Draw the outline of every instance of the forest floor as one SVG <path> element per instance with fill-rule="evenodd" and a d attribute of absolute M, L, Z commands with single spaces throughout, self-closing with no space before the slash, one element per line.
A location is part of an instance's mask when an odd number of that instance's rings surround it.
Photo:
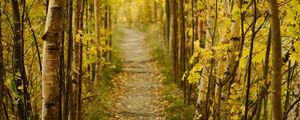
<path fill-rule="evenodd" d="M 122 28 L 122 32 L 124 32 L 124 37 L 120 45 L 122 53 L 123 67 L 123 72 L 116 76 L 113 80 L 114 86 L 112 90 L 113 106 L 113 117 L 110 119 L 117 120 L 160 120 L 165 119 L 164 110 L 164 99 L 162 91 L 163 87 L 162 80 L 163 80 L 163 76 L 159 71 L 149 52 L 150 52 L 150 48 L 145 45 L 145 34 L 137 29 L 129 28 Z"/>

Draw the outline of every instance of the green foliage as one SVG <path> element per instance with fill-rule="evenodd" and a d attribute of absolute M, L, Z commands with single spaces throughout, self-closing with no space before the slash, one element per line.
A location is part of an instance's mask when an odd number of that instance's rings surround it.
<path fill-rule="evenodd" d="M 111 83 L 107 80 L 103 81 L 105 82 L 101 82 L 97 88 L 95 88 L 95 91 L 100 91 L 102 92 L 98 92 L 94 95 L 90 95 L 90 98 L 84 99 L 83 104 L 83 106 L 85 106 L 83 110 L 84 113 L 83 116 L 84 119 L 93 120 L 108 119 L 109 115 L 110 117 L 111 115 L 109 111 L 110 111 L 110 104 L 108 104 L 110 99 L 108 96 L 109 96 L 109 92 L 111 88 Z"/>
<path fill-rule="evenodd" d="M 140 26 L 141 29 L 146 30 L 147 30 L 145 40 L 146 38 L 146 43 L 151 49 L 151 56 L 153 56 L 153 60 L 159 65 L 159 69 L 162 74 L 164 75 L 163 84 L 164 84 L 163 91 L 164 99 L 164 103 L 166 103 L 166 107 L 164 111 L 166 112 L 167 116 L 166 120 L 192 120 L 194 115 L 194 110 L 193 106 L 186 106 L 184 103 L 183 98 L 183 94 L 176 84 L 173 83 L 172 63 L 170 62 L 172 58 L 171 57 L 166 51 L 166 49 L 159 46 L 157 40 L 162 38 L 158 38 L 158 34 L 160 34 L 157 28 L 158 26 L 155 24 L 149 24 L 144 26 Z M 153 36 L 157 36 L 157 37 L 153 37 Z"/>
<path fill-rule="evenodd" d="M 159 66 L 160 71 L 164 76 L 165 78 L 163 82 L 166 83 L 172 82 L 173 78 L 172 69 L 171 59 L 172 59 L 170 55 L 167 53 L 165 48 L 162 48 L 162 46 L 159 46 L 157 40 L 161 39 L 158 34 L 162 34 L 160 33 L 159 32 L 158 25 L 156 24 L 144 24 L 140 26 L 138 26 L 140 30 L 145 32 L 146 33 L 145 37 L 146 45 L 151 49 L 150 53 L 152 57 L 152 60 L 156 62 Z M 152 37 L 155 36 L 157 37 Z M 149 31 L 146 31 L 147 30 Z"/>
<path fill-rule="evenodd" d="M 114 71 L 117 72 L 121 72 L 122 70 L 122 64 L 120 56 L 121 58 L 121 52 L 120 43 L 123 37 L 124 37 L 124 33 L 120 31 L 119 30 L 118 28 L 117 30 L 112 31 L 115 33 L 113 34 L 112 35 L 112 41 L 113 39 L 112 43 L 113 41 L 112 48 L 112 64 L 114 67 Z"/>
<path fill-rule="evenodd" d="M 230 86 L 225 86 L 223 90 L 230 93 L 226 102 L 222 104 L 223 116 L 231 116 L 227 119 L 239 119 L 244 116 L 246 82 L 245 84 L 246 72 L 249 67 L 249 63 L 250 41 L 253 34 L 251 30 L 254 15 L 253 10 L 253 0 L 243 0 L 241 7 L 237 0 L 229 2 L 225 0 L 197 0 L 194 7 L 194 11 L 192 12 L 192 1 L 184 2 L 184 6 L 186 33 L 186 46 L 188 62 L 191 67 L 182 75 L 182 80 L 188 80 L 188 83 L 198 85 L 202 76 L 207 83 L 207 77 L 210 71 L 217 82 L 222 81 L 227 71 L 232 63 L 229 63 L 231 59 L 239 62 L 235 79 Z M 100 11 L 102 17 L 107 10 L 103 10 L 107 5 L 111 5 L 112 9 L 112 24 L 117 23 L 114 28 L 120 27 L 121 25 L 136 26 L 146 33 L 146 37 L 147 45 L 152 49 L 151 53 L 155 62 L 160 66 L 160 71 L 164 74 L 165 92 L 165 100 L 168 104 L 166 110 L 169 119 L 173 120 L 180 119 L 192 119 L 194 110 L 193 106 L 185 106 L 182 99 L 182 91 L 178 90 L 176 85 L 172 84 L 173 80 L 172 59 L 170 51 L 166 50 L 165 42 L 162 38 L 163 18 L 158 21 L 159 17 L 166 16 L 163 12 L 166 9 L 165 0 L 101 0 Z M 83 48 L 83 82 L 88 81 L 89 77 L 88 68 L 90 64 L 100 62 L 105 66 L 102 72 L 102 76 L 103 82 L 95 89 L 102 92 L 93 96 L 88 90 L 89 86 L 85 82 L 83 88 L 83 97 L 92 96 L 84 100 L 84 119 L 108 119 L 110 106 L 108 102 L 110 98 L 108 98 L 111 85 L 111 80 L 114 75 L 122 71 L 122 62 L 120 58 L 120 41 L 123 36 L 123 32 L 113 29 L 100 29 L 101 40 L 96 41 L 99 45 L 94 42 L 95 35 L 94 30 L 95 20 L 87 18 L 84 14 L 84 26 L 87 30 L 78 31 L 74 37 L 76 42 L 82 40 Z M 31 0 L 26 0 L 25 11 L 20 4 L 20 13 L 25 13 L 26 19 L 22 22 L 24 31 L 24 62 L 29 85 L 28 90 L 31 96 L 31 101 L 41 104 L 41 74 L 38 65 L 38 56 L 43 56 L 41 52 L 43 41 L 40 39 L 43 34 L 46 13 L 44 3 L 39 1 Z M 266 56 L 266 43 L 268 39 L 268 33 L 270 28 L 268 4 L 267 0 L 257 0 L 257 19 L 255 28 L 256 32 L 254 43 L 251 74 L 250 99 L 252 106 L 258 99 L 258 95 L 268 82 L 270 75 L 264 78 L 264 72 Z M 288 60 L 298 69 L 299 58 L 300 54 L 300 0 L 277 0 L 279 3 L 283 54 L 289 55 Z M 18 94 L 17 90 L 23 90 L 23 86 L 17 87 L 12 74 L 13 62 L 11 58 L 14 52 L 13 47 L 13 43 L 12 8 L 7 0 L 1 3 L 0 10 L 4 13 L 1 19 L 3 33 L 2 43 L 4 47 L 4 60 L 6 75 L 5 89 L 7 88 L 7 93 L 12 96 L 12 101 L 16 104 L 18 100 L 23 100 L 22 95 Z M 240 21 L 241 13 L 245 15 L 243 21 L 245 33 L 238 32 L 239 38 L 243 33 L 245 42 L 241 57 L 239 57 L 239 51 L 230 51 L 232 37 L 238 37 L 233 35 L 231 28 L 232 21 Z M 291 70 L 287 63 L 282 64 L 284 82 L 282 86 L 283 95 L 287 95 L 286 92 L 296 89 L 297 83 L 297 72 L 293 71 L 290 76 L 287 75 Z M 209 37 L 198 40 L 193 39 L 193 24 L 196 30 L 195 36 L 199 37 L 198 22 L 202 20 L 204 23 L 204 31 Z M 103 56 L 106 53 L 112 51 L 112 61 L 108 62 L 106 59 L 97 57 L 98 49 Z M 205 20 L 207 16 L 215 16 L 218 20 L 208 21 Z M 37 110 L 35 114 L 40 114 L 41 105 L 32 105 Z M 291 85 L 294 89 L 286 87 L 287 79 L 292 79 Z M 213 39 L 214 41 L 213 47 L 201 48 L 200 45 L 210 45 Z M 211 38 L 212 34 L 211 32 L 213 27 L 217 30 L 215 38 Z M 112 34 L 113 46 L 106 45 Z M 35 31 L 35 37 L 38 38 L 35 49 L 35 40 L 30 30 Z M 191 50 L 192 40 L 195 40 L 194 47 L 194 51 Z M 267 73 L 271 74 L 272 68 L 270 63 Z M 207 24 L 216 22 L 217 26 L 207 26 Z M 292 91 L 291 99 L 296 98 L 296 94 Z M 16 78 L 21 76 L 20 72 L 15 73 Z M 238 45 L 233 46 L 240 50 L 240 40 Z M 9 113 L 13 107 L 7 105 Z M 158 18 L 154 19 L 152 14 L 157 14 Z M 93 14 L 89 11 L 88 15 L 92 18 Z M 40 50 L 40 55 L 38 55 L 36 49 Z M 32 23 L 29 27 L 29 22 L 28 17 Z M 214 1 L 219 2 L 216 7 Z M 255 107 L 251 107 L 251 113 Z M 65 40 L 64 49 L 67 44 Z M 155 10 L 154 7 L 162 10 Z M 219 10 L 216 14 L 214 10 Z M 67 53 L 65 49 L 62 53 Z M 91 0 L 88 4 L 92 5 Z M 203 90 L 201 95 L 204 96 Z"/>
<path fill-rule="evenodd" d="M 84 105 L 84 119 L 91 120 L 105 120 L 112 116 L 111 112 L 111 107 L 112 107 L 110 102 L 112 98 L 111 99 L 110 92 L 112 87 L 112 83 L 111 81 L 113 77 L 114 76 L 122 71 L 122 63 L 120 57 L 121 53 L 120 52 L 120 43 L 124 35 L 125 34 L 118 30 L 115 30 L 113 35 L 112 37 L 113 41 L 112 50 L 112 62 L 108 64 L 104 68 L 102 72 L 102 79 L 100 83 L 100 85 L 95 88 L 95 91 L 99 91 L 94 96 L 90 95 L 93 94 L 89 92 L 84 95 L 89 96 L 93 96 L 85 101 L 83 102 L 87 105 Z"/>
<path fill-rule="evenodd" d="M 173 82 L 172 66 L 170 62 L 167 62 L 172 58 L 168 57 L 165 56 L 169 56 L 161 49 L 157 48 L 152 51 L 153 60 L 157 62 L 160 67 L 158 68 L 160 68 L 160 72 L 164 75 L 164 79 L 163 83 L 167 84 L 168 83 Z"/>
<path fill-rule="evenodd" d="M 163 94 L 164 92 L 164 100 L 166 101 L 167 105 L 166 109 L 165 107 L 165 111 L 167 114 L 167 120 L 193 120 L 194 114 L 194 110 L 193 106 L 187 106 L 184 104 L 182 93 L 177 87 L 176 85 L 169 82 L 168 84 L 165 84 Z M 179 93 L 180 93 L 182 94 L 178 94 Z"/>

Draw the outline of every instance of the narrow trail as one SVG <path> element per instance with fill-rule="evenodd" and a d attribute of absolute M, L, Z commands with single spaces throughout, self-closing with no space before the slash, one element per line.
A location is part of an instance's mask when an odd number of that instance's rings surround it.
<path fill-rule="evenodd" d="M 112 91 L 113 95 L 113 99 L 114 109 L 113 107 L 114 116 L 111 120 L 160 120 L 164 119 L 163 114 L 163 96 L 161 92 L 162 86 L 161 79 L 162 81 L 162 75 L 158 71 L 153 61 L 151 61 L 151 57 L 149 53 L 150 49 L 146 47 L 144 40 L 144 33 L 134 29 L 124 28 L 122 30 L 125 35 L 121 44 L 122 55 L 123 63 L 123 72 L 114 79 L 114 87 Z"/>

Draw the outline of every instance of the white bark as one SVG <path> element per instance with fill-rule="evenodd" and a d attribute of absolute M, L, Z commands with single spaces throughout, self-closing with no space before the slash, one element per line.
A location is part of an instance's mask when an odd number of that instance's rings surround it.
<path fill-rule="evenodd" d="M 43 53 L 43 61 L 42 82 L 42 95 L 43 99 L 42 112 L 42 119 L 45 120 L 55 120 L 59 119 L 59 64 L 59 53 L 61 33 L 62 29 L 62 17 L 63 1 L 59 0 L 50 0 L 49 3 L 48 12 L 46 22 L 45 33 L 43 37 L 44 42 Z"/>

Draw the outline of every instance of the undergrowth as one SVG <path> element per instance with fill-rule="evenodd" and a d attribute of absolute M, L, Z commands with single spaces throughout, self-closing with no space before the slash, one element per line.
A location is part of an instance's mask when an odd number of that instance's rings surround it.
<path fill-rule="evenodd" d="M 112 38 L 112 43 L 113 41 L 112 47 L 113 51 L 112 52 L 112 60 L 110 65 L 108 65 L 103 69 L 102 74 L 102 78 L 98 85 L 91 94 L 87 98 L 83 98 L 84 101 L 83 108 L 85 108 L 84 113 L 84 119 L 91 120 L 104 120 L 109 119 L 110 116 L 112 116 L 110 110 L 111 112 L 112 107 L 110 102 L 112 98 L 110 98 L 110 92 L 112 88 L 112 84 L 111 79 L 112 81 L 113 76 L 121 72 L 122 70 L 122 64 L 120 56 L 121 56 L 120 49 L 120 42 L 122 39 L 124 35 L 124 33 L 119 30 L 115 30 L 113 33 Z"/>
<path fill-rule="evenodd" d="M 166 48 L 163 48 L 164 45 L 160 45 L 163 43 L 162 33 L 159 30 L 159 26 L 154 24 L 147 24 L 149 25 L 139 26 L 139 27 L 141 31 L 144 31 L 145 35 L 146 43 L 151 49 L 151 54 L 154 61 L 156 61 L 159 66 L 160 72 L 164 75 L 164 79 L 163 82 L 164 86 L 163 90 L 164 100 L 168 102 L 166 106 L 164 111 L 166 112 L 167 118 L 169 120 L 192 120 L 194 115 L 195 110 L 193 106 L 189 106 L 185 105 L 183 97 L 183 92 L 179 88 L 175 82 L 174 83 L 172 72 L 172 59 L 171 54 L 168 54 Z"/>

